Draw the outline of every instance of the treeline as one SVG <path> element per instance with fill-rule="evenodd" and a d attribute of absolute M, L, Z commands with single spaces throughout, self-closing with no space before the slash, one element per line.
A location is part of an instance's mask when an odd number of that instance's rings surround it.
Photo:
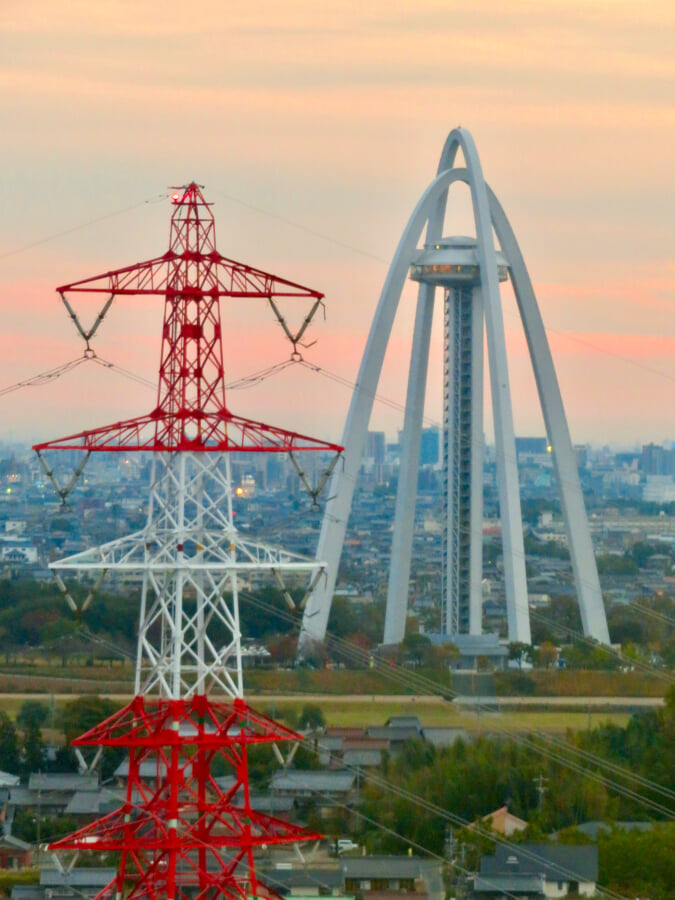
<path fill-rule="evenodd" d="M 99 591 L 82 615 L 75 615 L 68 607 L 55 582 L 20 578 L 0 580 L 0 640 L 6 664 L 19 653 L 37 649 L 66 661 L 69 655 L 88 652 L 93 656 L 133 654 L 136 642 L 140 601 L 140 591 L 127 590 L 116 593 Z M 297 633 L 301 615 L 302 590 L 289 591 L 296 607 L 291 610 L 282 592 L 274 586 L 239 591 L 240 621 L 244 638 L 272 643 L 277 662 L 291 662 L 295 656 Z M 331 612 L 330 629 L 334 638 L 352 640 L 357 647 L 374 647 L 381 638 L 385 608 L 380 604 L 358 607 L 343 598 L 336 598 Z M 90 586 L 68 581 L 67 586 L 78 607 L 89 592 Z M 209 633 L 214 642 L 228 640 L 228 635 L 223 624 L 213 618 Z M 108 648 L 87 641 L 87 632 L 108 641 Z M 187 610 L 196 601 L 187 594 L 184 603 Z"/>
<path fill-rule="evenodd" d="M 626 604 L 606 602 L 608 626 L 612 643 L 620 645 L 637 659 L 652 665 L 675 667 L 675 600 L 672 596 L 657 594 L 640 597 Z M 575 597 L 562 595 L 552 599 L 549 605 L 532 616 L 532 640 L 534 645 L 568 643 L 570 632 L 581 635 L 583 631 L 578 604 Z M 574 644 L 566 659 L 568 665 L 578 668 L 609 668 L 624 665 L 617 656 L 595 648 L 588 642 L 583 640 Z"/>
<path fill-rule="evenodd" d="M 23 579 L 0 579 L 0 640 L 6 664 L 29 650 L 43 651 L 46 656 L 60 657 L 64 666 L 71 655 L 99 657 L 134 656 L 141 593 L 131 589 L 115 593 L 100 591 L 80 616 L 72 613 L 54 582 Z M 569 633 L 582 631 L 577 601 L 570 597 L 555 597 L 544 611 L 537 614 L 532 623 L 532 646 L 511 645 L 511 660 L 543 668 L 558 665 L 561 658 L 567 668 L 579 669 L 613 669 L 630 667 L 632 661 L 655 668 L 675 667 L 675 601 L 672 597 L 657 596 L 640 598 L 629 604 L 609 604 L 608 619 L 611 641 L 622 645 L 622 656 L 585 640 L 569 643 Z M 297 635 L 302 613 L 303 590 L 290 590 L 292 608 L 283 593 L 273 585 L 240 592 L 240 619 L 244 638 L 266 643 L 275 664 L 290 665 L 295 661 Z M 371 652 L 379 645 L 383 631 L 384 601 L 357 604 L 343 597 L 336 597 L 332 603 L 327 643 L 308 650 L 307 657 L 318 668 L 330 661 L 357 668 L 368 664 Z M 425 635 L 416 634 L 417 622 L 413 619 L 395 660 L 420 666 L 446 670 L 457 654 L 453 646 L 434 647 Z M 79 606 L 90 590 L 89 585 L 72 582 L 67 587 Z M 214 618 L 210 627 L 210 637 L 216 642 L 229 639 L 224 625 Z M 188 595 L 184 598 L 187 611 L 196 600 Z M 561 657 L 556 649 L 562 641 L 566 646 Z M 92 642 L 91 636 L 102 639 L 101 643 Z"/>
<path fill-rule="evenodd" d="M 136 640 L 140 602 L 140 591 L 130 590 L 117 593 L 99 592 L 82 615 L 76 615 L 70 610 L 55 583 L 24 579 L 0 579 L 0 637 L 6 661 L 18 651 L 39 648 L 55 656 L 66 655 L 76 647 L 87 647 L 85 630 L 110 642 L 107 651 L 94 644 L 88 645 L 92 655 L 114 654 L 123 655 L 133 650 Z M 283 598 L 278 590 L 271 588 L 256 592 L 256 605 L 250 604 L 245 596 L 240 603 L 241 616 L 244 633 L 251 638 L 260 638 L 292 628 Z M 68 589 L 79 606 L 89 592 L 89 586 L 68 582 Z M 214 641 L 223 640 L 227 637 L 223 626 L 218 634 L 218 622 L 213 621 L 210 634 Z M 187 609 L 195 601 L 188 596 L 185 601 Z M 79 644 L 66 640 L 79 637 Z"/>
<path fill-rule="evenodd" d="M 21 578 L 0 580 L 0 639 L 6 663 L 18 651 L 25 651 L 31 648 L 44 648 L 57 655 L 66 653 L 69 645 L 64 639 L 73 637 L 83 625 L 91 631 L 120 645 L 120 655 L 134 645 L 139 603 L 136 593 L 111 594 L 103 592 L 97 595 L 85 613 L 78 617 L 70 611 L 55 582 Z M 81 584 L 73 583 L 68 585 L 70 592 L 77 603 L 81 604 L 90 590 Z"/>
<path fill-rule="evenodd" d="M 589 840 L 574 828 L 585 821 L 650 821 L 660 826 L 644 835 L 614 831 L 602 838 L 600 846 L 602 881 L 606 887 L 642 892 L 653 899 L 670 897 L 675 878 L 675 801 L 671 798 L 675 787 L 675 688 L 670 689 L 665 708 L 634 716 L 625 728 L 606 726 L 566 736 L 567 749 L 558 742 L 554 747 L 545 736 L 531 735 L 527 737 L 483 736 L 468 743 L 460 739 L 450 747 L 439 749 L 421 740 L 408 742 L 401 753 L 385 761 L 381 774 L 385 778 L 365 782 L 354 826 L 370 852 L 401 853 L 413 844 L 443 856 L 448 823 L 445 811 L 471 824 L 506 804 L 511 812 L 529 823 L 528 830 L 512 839 L 539 840 L 554 832 L 562 832 L 561 839 L 571 841 Z M 481 853 L 490 852 L 491 840 L 465 827 L 458 836 L 467 846 L 467 866 L 475 869 Z M 632 873 L 625 859 L 633 859 L 638 840 L 651 849 Z M 630 772 L 627 778 L 603 765 L 604 760 Z M 649 884 L 650 859 L 655 859 L 653 885 Z M 367 824 L 374 819 L 385 826 L 375 831 Z M 643 777 L 659 787 L 652 788 L 634 779 Z"/>
<path fill-rule="evenodd" d="M 14 721 L 5 710 L 0 710 L 0 770 L 26 778 L 32 774 L 41 771 L 66 772 L 78 772 L 78 762 L 71 746 L 73 740 L 113 714 L 118 708 L 118 704 L 112 700 L 96 696 L 82 696 L 74 699 L 58 710 L 58 716 L 52 704 L 29 698 L 24 701 Z M 108 779 L 124 755 L 118 748 L 105 748 L 102 757 L 101 777 Z"/>

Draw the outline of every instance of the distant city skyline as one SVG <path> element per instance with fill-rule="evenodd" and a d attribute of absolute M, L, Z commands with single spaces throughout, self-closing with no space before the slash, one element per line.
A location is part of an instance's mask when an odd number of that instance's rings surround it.
<path fill-rule="evenodd" d="M 499 3 L 483 0 L 471 5 L 435 0 L 326 4 L 266 1 L 233 10 L 207 0 L 186 7 L 174 1 L 105 5 L 79 0 L 59 6 L 36 0 L 6 5 L 1 14 L 4 133 L 0 152 L 5 174 L 0 232 L 0 389 L 75 359 L 84 348 L 53 287 L 162 253 L 168 247 L 168 186 L 198 180 L 215 206 L 219 250 L 226 255 L 325 292 L 327 317 L 309 332 L 306 358 L 325 374 L 297 366 L 229 398 L 233 411 L 333 440 L 341 438 L 350 389 L 333 378 L 353 383 L 378 295 L 400 232 L 437 158 L 437 146 L 451 127 L 461 123 L 474 133 L 490 183 L 507 207 L 531 272 L 550 340 L 574 443 L 626 446 L 666 440 L 673 418 L 675 359 L 673 104 L 675 9 L 663 0 L 644 5 L 596 0 Z M 50 384 L 0 396 L 4 438 L 41 440 L 152 409 L 154 392 L 89 362 Z M 93 345 L 101 357 L 154 382 L 159 363 L 161 305 L 117 300 Z M 283 360 L 290 352 L 270 311 L 235 302 L 224 310 L 229 381 Z M 517 435 L 544 433 L 523 337 L 508 300 L 504 312 Z M 402 405 L 415 291 L 410 284 L 386 361 L 380 393 Z M 438 313 L 436 348 L 426 423 L 441 422 L 441 339 Z M 400 410 L 377 402 L 371 424 L 393 436 L 402 419 Z M 460 215 L 452 230 L 462 234 L 469 217 Z M 84 321 L 98 312 L 93 305 L 81 308 Z"/>

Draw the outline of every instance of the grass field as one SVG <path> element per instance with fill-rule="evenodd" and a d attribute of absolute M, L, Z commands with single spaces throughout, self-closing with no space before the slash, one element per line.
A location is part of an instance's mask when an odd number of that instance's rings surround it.
<path fill-rule="evenodd" d="M 603 711 L 570 712 L 564 709 L 557 711 L 528 711 L 524 712 L 472 710 L 434 698 L 373 695 L 365 697 L 336 697 L 318 696 L 289 698 L 274 698 L 253 695 L 248 698 L 249 703 L 258 710 L 279 719 L 287 718 L 295 724 L 307 702 L 321 707 L 328 727 L 365 727 L 373 725 L 383 725 L 391 716 L 416 715 L 424 726 L 461 728 L 472 734 L 497 731 L 518 732 L 544 731 L 551 733 L 588 729 L 609 722 L 622 726 L 630 719 L 628 713 L 610 713 Z M 62 695 L 26 694 L 0 694 L 0 708 L 15 718 L 23 702 L 29 697 L 50 705 L 52 695 L 55 710 L 54 721 L 58 725 L 60 709 L 74 697 Z M 121 707 L 130 699 L 130 695 L 105 695 L 113 697 Z"/>
<path fill-rule="evenodd" d="M 607 722 L 623 726 L 628 721 L 631 704 L 620 698 L 642 698 L 634 702 L 658 703 L 668 684 L 665 679 L 640 673 L 549 671 L 495 673 L 494 688 L 503 699 L 499 713 L 471 709 L 443 698 L 453 695 L 449 671 L 415 670 L 414 675 L 398 668 L 392 673 L 385 667 L 363 670 L 309 670 L 305 669 L 249 670 L 245 672 L 246 696 L 255 708 L 294 724 L 306 703 L 319 705 L 330 727 L 382 725 L 393 715 L 417 715 L 425 727 L 455 727 L 474 733 L 497 731 L 532 731 L 561 732 L 586 729 Z M 71 660 L 65 667 L 54 660 L 23 660 L 0 667 L 0 707 L 14 718 L 28 695 L 48 705 L 54 702 L 54 723 L 58 727 L 59 713 L 65 703 L 82 694 L 101 694 L 114 697 L 121 707 L 130 698 L 133 688 L 133 664 L 102 664 Z M 522 699 L 510 697 L 523 691 L 523 675 L 527 680 L 528 696 Z M 419 690 L 436 696 L 414 696 L 415 684 L 424 684 Z M 509 702 L 519 704 L 519 709 L 508 708 Z M 499 707 L 498 697 L 491 702 Z"/>
<path fill-rule="evenodd" d="M 452 681 L 447 671 L 418 669 L 411 672 L 395 667 L 392 671 L 384 667 L 378 669 L 354 670 L 258 669 L 245 671 L 245 683 L 248 692 L 254 694 L 316 694 L 335 696 L 355 694 L 372 695 L 387 695 L 435 693 L 452 694 Z M 497 696 L 527 695 L 533 697 L 664 697 L 673 675 L 667 671 L 653 673 L 564 670 L 535 670 L 523 672 L 512 671 L 494 673 L 494 689 Z M 77 694 L 107 692 L 124 693 L 133 689 L 133 665 L 80 665 L 73 662 L 64 667 L 44 660 L 30 665 L 24 663 L 0 666 L 0 694 L 17 692 Z M 417 687 L 422 682 L 426 687 Z"/>
<path fill-rule="evenodd" d="M 581 730 L 607 722 L 622 726 L 628 722 L 629 715 L 625 713 L 589 712 L 548 711 L 508 712 L 469 711 L 459 706 L 420 698 L 397 698 L 393 700 L 381 696 L 372 698 L 342 698 L 322 697 L 319 704 L 329 727 L 366 727 L 372 725 L 382 725 L 392 716 L 418 716 L 423 726 L 462 728 L 471 733 L 483 733 L 493 731 L 526 732 L 540 730 L 550 732 L 564 732 L 568 729 Z M 299 715 L 306 700 L 294 701 L 281 700 L 271 704 L 267 698 L 252 697 L 250 703 L 258 709 L 276 717 L 282 717 L 289 709 L 292 714 Z"/>

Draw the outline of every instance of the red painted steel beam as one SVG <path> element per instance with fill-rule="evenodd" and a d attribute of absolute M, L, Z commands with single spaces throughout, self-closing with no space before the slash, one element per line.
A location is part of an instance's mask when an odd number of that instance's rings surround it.
<path fill-rule="evenodd" d="M 179 412 L 175 414 L 151 413 L 147 415 L 35 445 L 33 449 L 40 451 L 49 449 L 129 452 L 141 451 L 152 452 L 182 451 L 197 452 L 275 452 L 326 451 L 337 453 L 342 451 L 342 446 L 237 416 L 228 412 L 205 414 Z M 194 438 L 186 436 L 191 426 L 197 432 Z"/>

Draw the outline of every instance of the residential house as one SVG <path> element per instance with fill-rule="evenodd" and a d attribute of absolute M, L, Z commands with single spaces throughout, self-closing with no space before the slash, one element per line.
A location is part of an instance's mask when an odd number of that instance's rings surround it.
<path fill-rule="evenodd" d="M 41 816 L 56 816 L 64 814 L 76 794 L 100 794 L 99 776 L 68 773 L 35 773 L 30 775 L 27 787 L 22 786 L 10 787 L 6 804 L 6 818 L 8 825 L 12 821 L 15 810 L 19 809 L 39 811 Z"/>
<path fill-rule="evenodd" d="M 313 803 L 320 815 L 328 814 L 336 805 L 347 805 L 354 799 L 356 777 L 353 772 L 341 770 L 328 771 L 314 770 L 299 770 L 285 769 L 277 772 L 273 775 L 270 785 L 270 790 L 279 797 L 291 798 L 300 810 Z"/>
<path fill-rule="evenodd" d="M 527 822 L 509 812 L 508 807 L 506 805 L 485 816 L 480 820 L 480 823 L 490 828 L 497 833 L 509 837 L 515 833 L 524 831 L 529 826 Z M 476 829 L 476 825 L 473 823 L 467 827 L 470 830 Z"/>
<path fill-rule="evenodd" d="M 275 868 L 259 874 L 263 882 L 282 896 L 291 897 L 301 897 L 305 900 L 321 897 L 330 897 L 334 900 L 353 900 L 344 896 L 342 892 L 342 872 L 337 868 L 290 868 Z"/>
<path fill-rule="evenodd" d="M 625 821 L 607 822 L 594 820 L 585 822 L 577 826 L 577 830 L 591 838 L 592 840 L 597 841 L 599 832 L 609 833 L 614 829 L 618 831 L 648 831 L 653 829 L 653 823 L 649 821 Z"/>
<path fill-rule="evenodd" d="M 17 870 L 30 867 L 31 863 L 31 845 L 9 834 L 4 834 L 0 836 L 0 869 L 8 869 Z"/>
<path fill-rule="evenodd" d="M 567 845 L 552 843 L 523 843 L 525 844 L 497 845 L 494 855 L 481 856 L 479 873 L 475 876 L 473 897 L 477 900 L 491 900 L 496 897 L 510 896 L 531 900 L 541 898 L 559 898 L 571 896 L 595 897 L 598 874 L 598 850 L 596 845 Z"/>
<path fill-rule="evenodd" d="M 24 884 L 14 885 L 11 891 L 10 900 L 90 900 L 97 895 L 112 882 L 116 875 L 116 869 L 108 867 L 77 867 L 68 872 L 55 868 L 45 868 L 40 871 L 40 884 Z"/>
<path fill-rule="evenodd" d="M 344 893 L 360 895 L 365 900 L 383 900 L 394 895 L 415 895 L 415 900 L 423 900 L 431 895 L 430 884 L 435 878 L 440 888 L 440 864 L 434 861 L 429 861 L 413 856 L 386 856 L 374 855 L 342 857 L 340 861 Z"/>

